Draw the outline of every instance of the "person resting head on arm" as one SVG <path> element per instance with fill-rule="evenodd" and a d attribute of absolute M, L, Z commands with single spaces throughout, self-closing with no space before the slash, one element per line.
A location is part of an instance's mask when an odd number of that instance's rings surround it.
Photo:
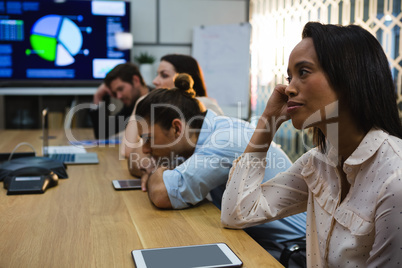
<path fill-rule="evenodd" d="M 174 88 L 174 80 L 178 73 L 186 73 L 190 75 L 194 82 L 193 88 L 196 94 L 196 98 L 208 109 L 212 110 L 218 115 L 223 115 L 223 112 L 216 101 L 208 96 L 207 88 L 206 87 L 202 70 L 196 59 L 188 55 L 178 54 L 168 54 L 162 57 L 157 71 L 157 75 L 153 81 L 154 86 L 157 88 Z M 136 159 L 140 157 L 142 159 L 147 156 L 142 154 L 141 146 L 142 142 L 139 138 L 135 120 L 135 108 L 134 108 L 124 133 L 120 150 L 121 155 L 127 159 L 130 173 L 134 176 L 140 177 L 142 173 L 140 169 L 135 163 L 132 158 Z"/>
<path fill-rule="evenodd" d="M 265 109 L 258 122 L 256 129 L 244 154 L 234 162 L 223 198 L 221 219 L 224 226 L 230 228 L 242 228 L 288 216 L 303 211 L 307 211 L 307 267 L 399 267 L 402 262 L 402 182 L 402 129 L 397 107 L 395 90 L 387 58 L 380 44 L 372 34 L 357 25 L 344 26 L 326 25 L 310 21 L 305 25 L 301 41 L 290 54 L 288 65 L 288 85 L 277 85 L 269 99 Z M 250 164 L 262 161 L 276 130 L 289 117 L 296 129 L 312 128 L 317 147 L 302 155 L 287 171 L 260 185 L 264 167 L 250 169 Z"/>
<path fill-rule="evenodd" d="M 175 81 L 175 88 L 156 90 L 140 101 L 136 110 L 139 133 L 143 141 L 142 153 L 152 156 L 152 162 L 147 158 L 141 159 L 138 164 L 144 171 L 142 178 L 143 190 L 148 190 L 150 199 L 157 207 L 179 209 L 195 205 L 208 197 L 220 210 L 223 191 L 231 164 L 245 149 L 254 130 L 252 126 L 245 121 L 223 116 L 218 116 L 212 111 L 205 109 L 194 95 L 193 84 L 191 77 L 185 74 L 179 74 Z M 276 253 L 278 243 L 305 236 L 306 217 L 304 212 L 290 217 L 250 228 L 245 231 L 272 254 Z M 267 155 L 271 168 L 266 170 L 265 179 L 270 179 L 278 173 L 286 170 L 291 164 L 290 160 L 282 150 L 273 143 Z"/>
<path fill-rule="evenodd" d="M 146 172 L 142 177 L 143 190 L 147 192 L 152 203 L 158 208 L 177 209 L 186 208 L 197 204 L 205 199 L 211 190 L 226 183 L 231 163 L 244 151 L 254 129 L 251 125 L 242 120 L 223 116 L 218 116 L 212 111 L 206 110 L 195 97 L 195 93 L 192 87 L 193 83 L 191 77 L 186 74 L 179 74 L 175 81 L 175 88 L 169 89 L 155 89 L 139 102 L 136 109 L 136 119 L 138 132 L 143 141 L 142 149 L 143 153 L 151 156 L 154 164 L 150 167 L 141 166 Z M 287 156 L 278 148 L 272 148 L 273 153 L 279 156 Z"/>

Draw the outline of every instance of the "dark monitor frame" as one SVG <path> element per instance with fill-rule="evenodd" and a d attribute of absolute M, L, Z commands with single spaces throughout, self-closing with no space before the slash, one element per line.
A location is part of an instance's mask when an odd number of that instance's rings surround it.
<path fill-rule="evenodd" d="M 37 88 L 50 88 L 59 87 L 63 88 L 80 87 L 97 87 L 103 80 L 103 78 L 96 78 L 90 77 L 82 78 L 26 78 L 28 77 L 18 78 L 14 77 L 10 78 L 4 78 L 0 77 L 0 95 L 3 88 L 23 88 L 28 89 L 32 87 L 33 91 Z M 44 7 L 40 16 L 43 16 L 46 12 L 62 16 L 73 17 L 81 13 L 79 9 L 75 14 L 61 13 L 59 14 L 55 13 L 50 9 L 51 5 L 59 5 L 50 0 L 0 0 L 0 19 L 15 19 L 22 18 L 23 14 L 4 14 L 7 11 L 3 9 L 3 15 L 1 12 L 2 8 L 1 9 L 2 2 L 4 7 L 6 7 L 8 2 L 33 3 L 38 3 Z M 120 2 L 124 2 L 126 14 L 124 18 L 124 31 L 131 32 L 131 20 L 130 16 L 131 11 L 130 6 L 131 5 L 130 1 L 124 0 L 120 0 Z M 90 40 L 88 36 L 83 36 L 84 39 L 82 48 L 87 48 L 92 49 L 93 45 L 89 45 L 88 42 L 92 42 L 92 44 L 101 43 L 98 38 L 94 38 L 94 40 Z M 121 51 L 116 48 L 115 51 L 124 55 L 121 59 L 127 61 L 131 61 L 131 49 L 127 50 Z M 30 25 L 24 25 L 24 31 L 26 36 L 24 42 L 25 44 L 29 43 L 30 29 L 34 26 Z M 90 3 L 93 1 L 85 0 L 68 0 L 64 2 L 69 4 Z M 0 45 L 10 43 L 14 47 L 15 41 L 8 42 L 0 39 Z M 90 24 L 84 19 L 82 25 L 76 23 L 80 28 L 84 25 Z M 80 69 L 74 66 L 75 73 L 78 73 Z M 110 39 L 105 29 L 104 35 Z M 20 64 L 12 62 L 14 68 L 19 68 L 14 64 Z M 94 32 L 99 31 L 99 29 L 95 29 Z M 28 15 L 33 13 L 26 12 Z M 24 46 L 28 49 L 33 49 L 28 47 Z M 51 67 L 42 67 L 46 69 Z M 94 29 L 96 25 L 92 25 Z M 111 42 L 106 40 L 103 42 Z M 106 47 L 103 49 L 111 49 Z M 23 61 L 19 59 L 20 63 Z M 67 89 L 61 89 L 64 91 Z"/>

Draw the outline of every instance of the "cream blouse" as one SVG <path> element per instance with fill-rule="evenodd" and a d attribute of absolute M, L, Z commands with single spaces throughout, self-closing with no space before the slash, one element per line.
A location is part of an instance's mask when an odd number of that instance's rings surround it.
<path fill-rule="evenodd" d="M 336 170 L 337 155 L 335 147 L 329 147 L 328 154 L 324 155 L 313 149 L 302 156 L 289 169 L 263 184 L 264 169 L 267 157 L 262 153 L 252 153 L 244 154 L 234 161 L 223 197 L 221 219 L 224 226 L 232 228 L 243 228 L 295 214 L 307 210 L 307 267 L 402 267 L 402 140 L 379 130 L 372 129 L 353 153 L 344 163 L 343 169 L 351 186 L 349 192 L 341 204 L 340 199 L 340 179 Z"/>

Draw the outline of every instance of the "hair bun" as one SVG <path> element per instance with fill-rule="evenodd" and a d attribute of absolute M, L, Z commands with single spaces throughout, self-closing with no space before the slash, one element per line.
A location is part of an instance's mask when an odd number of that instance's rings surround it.
<path fill-rule="evenodd" d="M 175 87 L 182 91 L 192 92 L 194 91 L 193 88 L 194 82 L 191 76 L 185 73 L 181 73 L 177 75 L 174 81 Z"/>

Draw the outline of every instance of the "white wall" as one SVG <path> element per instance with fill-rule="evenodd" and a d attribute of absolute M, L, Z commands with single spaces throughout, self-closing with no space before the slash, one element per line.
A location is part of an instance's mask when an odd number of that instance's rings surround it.
<path fill-rule="evenodd" d="M 155 56 L 157 59 L 153 67 L 155 73 L 161 57 L 166 54 L 173 53 L 179 53 L 191 55 L 193 28 L 194 26 L 239 23 L 248 21 L 248 10 L 249 0 L 131 0 L 131 8 L 132 12 L 131 23 L 132 31 L 134 38 L 134 44 L 132 52 L 133 57 L 143 52 L 147 52 Z"/>

